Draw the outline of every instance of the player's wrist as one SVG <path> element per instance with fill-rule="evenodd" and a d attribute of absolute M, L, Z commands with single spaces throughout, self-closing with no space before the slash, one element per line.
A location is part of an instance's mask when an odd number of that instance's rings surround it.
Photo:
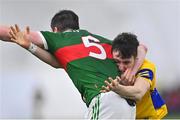
<path fill-rule="evenodd" d="M 31 42 L 28 48 L 28 51 L 32 52 L 30 53 L 35 53 L 38 47 L 36 46 L 38 45 L 36 45 Z"/>

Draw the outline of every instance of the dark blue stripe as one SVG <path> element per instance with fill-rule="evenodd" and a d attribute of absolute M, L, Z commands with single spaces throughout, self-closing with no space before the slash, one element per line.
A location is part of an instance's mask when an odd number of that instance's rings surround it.
<path fill-rule="evenodd" d="M 151 98 L 155 109 L 157 109 L 161 107 L 161 106 L 165 104 L 164 100 L 162 98 L 158 92 L 156 88 L 151 92 Z"/>
<path fill-rule="evenodd" d="M 138 72 L 136 75 L 139 75 L 137 74 L 142 73 L 142 76 L 140 76 L 151 80 L 152 81 L 154 77 L 154 75 L 152 71 L 153 70 L 147 69 L 143 69 L 139 71 Z M 142 71 L 143 72 L 148 72 L 146 73 L 150 75 L 146 76 L 148 75 L 143 75 Z"/>

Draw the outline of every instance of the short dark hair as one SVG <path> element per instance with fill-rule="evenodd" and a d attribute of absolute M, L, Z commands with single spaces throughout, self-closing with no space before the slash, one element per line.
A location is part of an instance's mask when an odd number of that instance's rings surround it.
<path fill-rule="evenodd" d="M 121 56 L 123 59 L 126 58 L 130 58 L 132 56 L 136 57 L 137 55 L 137 48 L 139 45 L 139 43 L 137 39 L 137 36 L 131 33 L 123 33 L 119 34 L 113 41 L 112 46 L 112 52 L 114 51 L 118 51 Z"/>
<path fill-rule="evenodd" d="M 73 11 L 69 10 L 62 10 L 60 11 L 54 15 L 54 16 L 51 21 L 51 28 L 54 29 L 52 28 L 57 27 L 58 30 L 63 31 L 68 30 L 66 29 L 71 29 L 75 30 L 79 29 L 79 19 L 78 17 Z"/>

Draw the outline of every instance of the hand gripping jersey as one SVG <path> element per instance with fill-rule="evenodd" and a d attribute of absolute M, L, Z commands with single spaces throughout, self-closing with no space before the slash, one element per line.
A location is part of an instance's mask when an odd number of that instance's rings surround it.
<path fill-rule="evenodd" d="M 45 38 L 45 45 L 47 44 L 48 51 L 54 55 L 66 71 L 72 80 L 74 84 L 84 99 L 87 105 L 88 106 L 92 99 L 94 97 L 99 94 L 101 89 L 102 85 L 104 85 L 104 80 L 106 80 L 109 76 L 114 77 L 120 74 L 117 68 L 115 63 L 113 62 L 111 52 L 111 41 L 107 39 L 97 35 L 92 34 L 87 31 L 83 30 L 74 30 L 76 31 L 62 32 L 64 33 L 43 32 L 41 31 L 42 35 L 41 36 Z"/>
<path fill-rule="evenodd" d="M 146 93 L 141 100 L 137 102 L 136 111 L 136 118 L 139 119 L 160 119 L 164 117 L 167 113 L 167 109 L 166 105 L 161 97 L 158 92 L 156 88 L 156 81 L 155 68 L 154 64 L 147 60 L 145 60 L 139 71 L 138 71 L 136 76 L 138 77 L 142 77 L 149 82 L 150 86 L 150 88 Z"/>

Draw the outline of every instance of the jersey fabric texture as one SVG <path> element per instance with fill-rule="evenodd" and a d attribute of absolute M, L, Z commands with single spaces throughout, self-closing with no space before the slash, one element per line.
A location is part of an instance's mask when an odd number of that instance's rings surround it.
<path fill-rule="evenodd" d="M 167 109 L 166 105 L 161 97 L 158 92 L 156 88 L 156 81 L 155 66 L 154 64 L 147 60 L 145 60 L 143 64 L 139 70 L 136 75 L 136 77 L 142 77 L 149 82 L 150 86 L 150 88 L 146 93 L 141 100 L 137 102 L 136 114 L 136 118 L 141 119 L 160 119 L 164 117 L 167 113 Z"/>
<path fill-rule="evenodd" d="M 45 40 L 47 43 L 48 51 L 54 55 L 66 71 L 76 87 L 81 94 L 87 106 L 89 105 L 93 97 L 94 97 L 99 94 L 101 89 L 102 85 L 105 85 L 104 82 L 109 76 L 114 77 L 120 74 L 116 65 L 112 59 L 111 50 L 111 46 L 112 42 L 109 40 L 100 36 L 93 34 L 92 34 L 85 30 L 73 30 L 75 31 L 63 32 L 55 33 L 51 32 L 41 31 L 42 35 L 44 36 Z"/>

